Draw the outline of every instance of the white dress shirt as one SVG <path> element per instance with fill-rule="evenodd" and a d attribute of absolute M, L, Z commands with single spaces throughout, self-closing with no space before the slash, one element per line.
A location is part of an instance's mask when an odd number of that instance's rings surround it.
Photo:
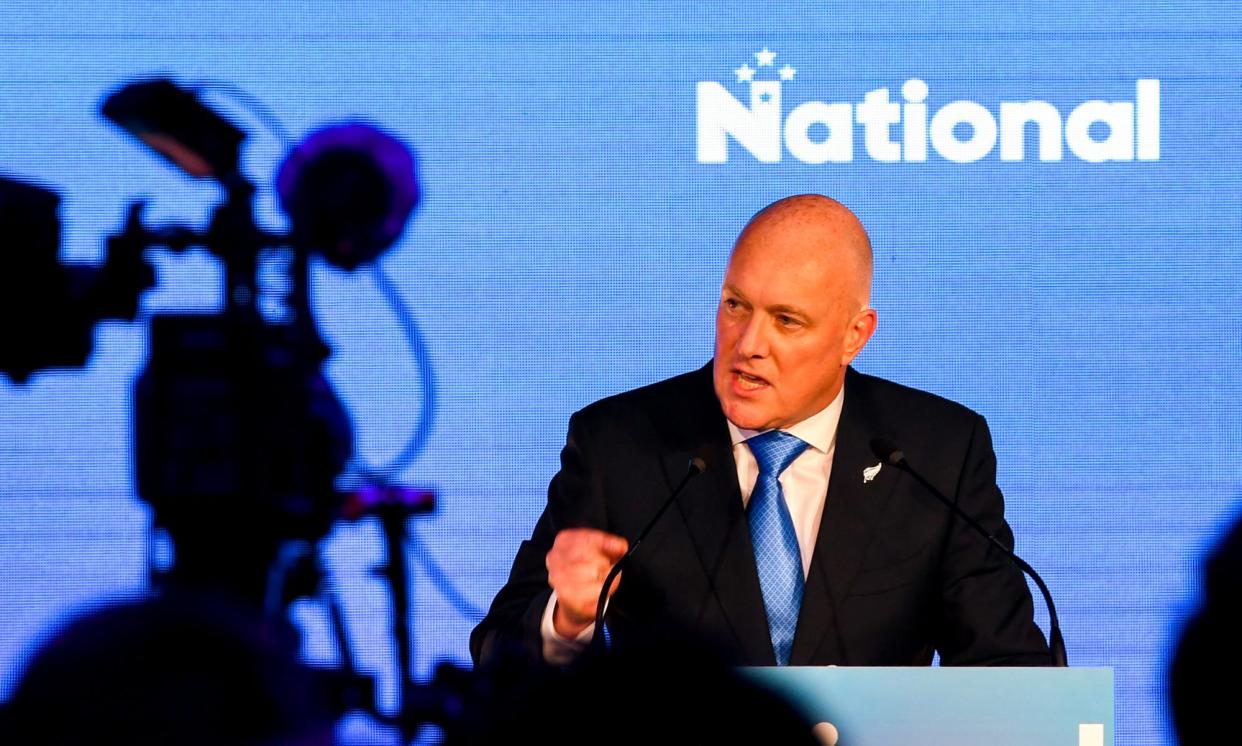
<path fill-rule="evenodd" d="M 832 402 L 821 411 L 783 430 L 810 444 L 778 478 L 792 519 L 800 548 L 804 577 L 808 573 L 823 513 L 835 447 L 836 434 L 843 406 L 844 387 Z M 594 623 L 574 638 L 564 638 L 556 632 L 553 619 L 557 596 L 554 590 L 544 611 L 541 623 L 544 659 L 551 665 L 566 665 L 588 645 L 593 637 Z M 743 505 L 747 504 L 758 477 L 758 464 L 745 441 L 765 431 L 743 430 L 727 420 Z"/>

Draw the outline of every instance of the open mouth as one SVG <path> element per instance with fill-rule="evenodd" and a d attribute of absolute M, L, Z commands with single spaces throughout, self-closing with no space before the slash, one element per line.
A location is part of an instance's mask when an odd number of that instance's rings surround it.
<path fill-rule="evenodd" d="M 770 385 L 770 383 L 764 378 L 743 372 L 735 369 L 734 371 L 737 387 L 744 391 L 752 391 L 760 389 Z"/>

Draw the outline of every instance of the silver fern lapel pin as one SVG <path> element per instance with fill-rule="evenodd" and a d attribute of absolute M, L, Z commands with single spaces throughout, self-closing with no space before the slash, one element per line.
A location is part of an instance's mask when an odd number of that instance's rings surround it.
<path fill-rule="evenodd" d="M 883 464 L 879 462 L 873 466 L 867 467 L 863 469 L 863 483 L 865 484 L 873 481 L 881 470 Z"/>

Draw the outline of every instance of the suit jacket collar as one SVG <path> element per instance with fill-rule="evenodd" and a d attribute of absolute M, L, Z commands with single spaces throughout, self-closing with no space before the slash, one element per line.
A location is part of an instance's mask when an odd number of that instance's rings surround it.
<path fill-rule="evenodd" d="M 702 455 L 709 463 L 708 470 L 691 481 L 676 504 L 693 542 L 704 572 L 736 642 L 740 662 L 752 665 L 771 665 L 775 663 L 750 536 L 739 487 L 729 431 L 712 384 L 712 366 L 711 362 L 690 376 L 683 408 L 678 408 L 678 432 L 665 456 L 664 468 L 671 490 L 685 476 L 689 459 L 696 455 Z"/>
<path fill-rule="evenodd" d="M 849 368 L 845 380 L 845 400 L 837 435 L 827 497 L 806 584 L 791 656 L 791 665 L 830 661 L 848 665 L 837 611 L 849 589 L 887 505 L 897 480 L 897 470 L 892 468 L 873 471 L 879 460 L 871 451 L 870 444 L 878 425 L 864 377 Z"/>

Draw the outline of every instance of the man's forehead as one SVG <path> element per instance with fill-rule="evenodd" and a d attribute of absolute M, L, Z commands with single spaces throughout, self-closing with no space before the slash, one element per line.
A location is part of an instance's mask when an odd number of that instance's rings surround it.
<path fill-rule="evenodd" d="M 730 265 L 742 263 L 778 264 L 788 269 L 837 268 L 853 259 L 857 252 L 838 232 L 820 223 L 801 223 L 793 221 L 783 221 L 779 224 L 759 226 L 744 233 L 738 240 L 730 257 Z"/>
<path fill-rule="evenodd" d="M 813 209 L 808 211 L 793 207 L 770 217 L 757 218 L 742 232 L 733 248 L 729 263 L 779 263 L 791 269 L 813 270 L 818 269 L 834 273 L 844 272 L 864 279 L 870 276 L 871 253 L 867 236 L 855 219 L 847 213 L 845 220 L 839 215 L 825 215 Z"/>
<path fill-rule="evenodd" d="M 748 300 L 767 305 L 786 303 L 793 305 L 815 304 L 839 293 L 846 283 L 848 272 L 844 271 L 840 261 L 835 261 L 829 256 L 808 256 L 801 252 L 750 250 L 743 249 L 734 253 L 726 269 L 723 285 L 723 290 L 731 289 Z"/>

